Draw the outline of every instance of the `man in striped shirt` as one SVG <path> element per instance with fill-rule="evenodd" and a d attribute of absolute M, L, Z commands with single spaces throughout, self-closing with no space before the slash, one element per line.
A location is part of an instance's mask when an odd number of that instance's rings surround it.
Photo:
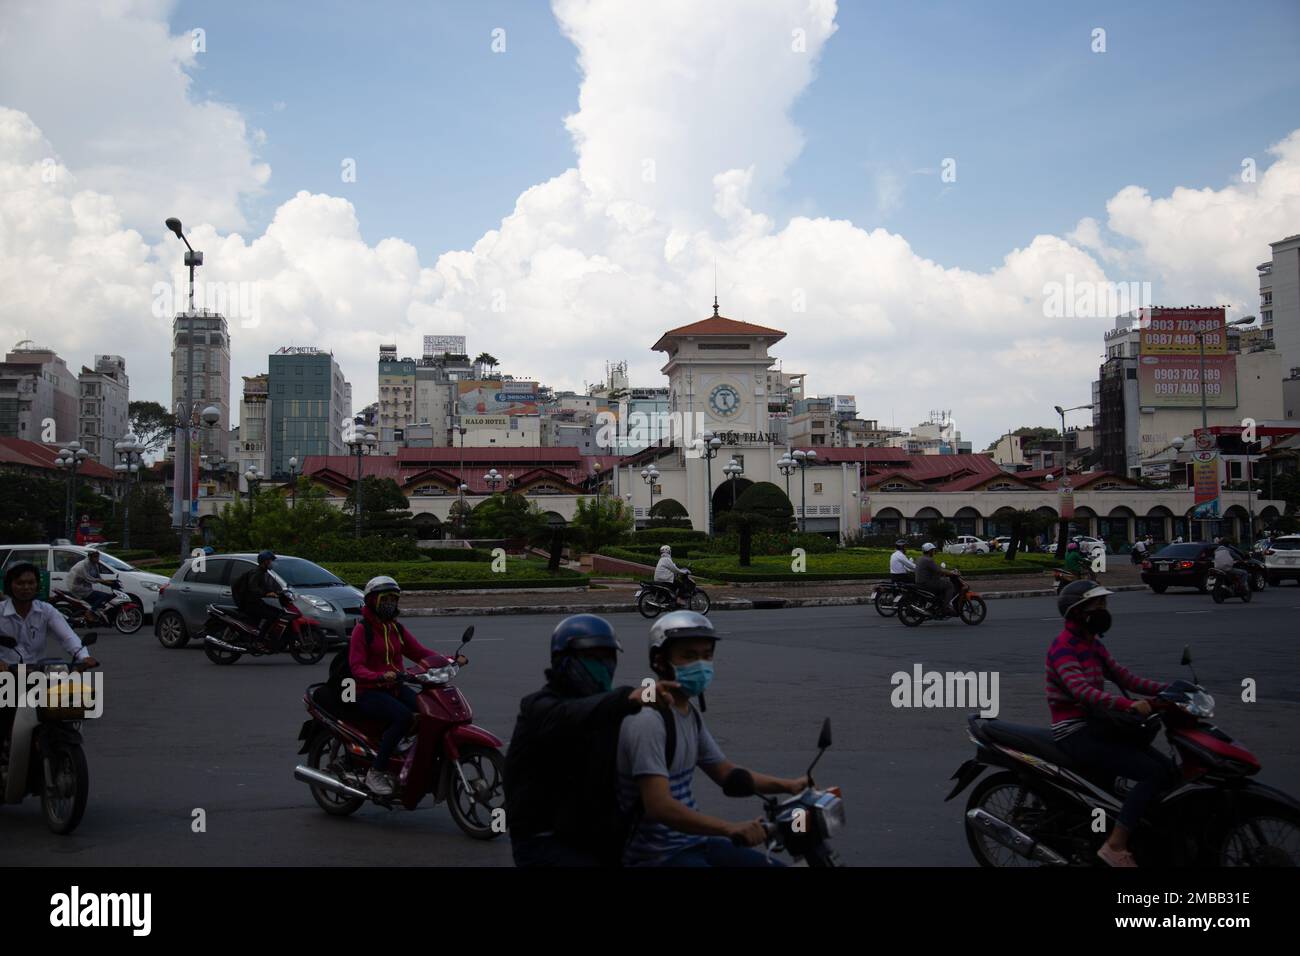
<path fill-rule="evenodd" d="M 662 616 L 652 625 L 650 639 L 650 666 L 661 679 L 677 681 L 673 706 L 665 713 L 650 707 L 625 718 L 620 726 L 617 760 L 620 809 L 640 817 L 624 852 L 624 865 L 713 867 L 782 865 L 751 848 L 761 845 L 766 837 L 760 817 L 736 824 L 699 812 L 692 793 L 693 772 L 698 765 L 719 787 L 736 766 L 723 755 L 691 700 L 700 699 L 712 676 L 712 658 L 717 635 L 706 616 L 682 609 Z M 756 793 L 800 793 L 807 787 L 807 778 L 783 779 L 753 772 Z"/>
<path fill-rule="evenodd" d="M 1131 867 L 1136 865 L 1128 848 L 1129 836 L 1150 800 L 1176 779 L 1173 765 L 1159 753 L 1139 743 L 1120 739 L 1113 726 L 1095 717 L 1101 711 L 1130 712 L 1145 717 L 1152 713 L 1151 702 L 1112 695 L 1102 689 L 1107 678 L 1126 691 L 1149 695 L 1159 694 L 1167 685 L 1135 675 L 1115 662 L 1100 639 L 1111 626 L 1112 618 L 1106 607 L 1106 596 L 1114 593 L 1089 581 L 1075 581 L 1062 590 L 1057 606 L 1065 620 L 1064 628 L 1051 645 L 1046 658 L 1046 692 L 1057 746 L 1084 770 L 1109 778 L 1122 777 L 1135 781 L 1122 806 L 1120 816 L 1098 856 L 1110 866 Z"/>

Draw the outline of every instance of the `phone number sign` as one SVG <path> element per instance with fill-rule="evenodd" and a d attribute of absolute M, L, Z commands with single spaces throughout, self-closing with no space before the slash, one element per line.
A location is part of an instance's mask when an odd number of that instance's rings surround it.
<path fill-rule="evenodd" d="M 1160 356 L 1142 356 L 1138 361 L 1139 405 L 1145 407 L 1200 407 L 1202 386 L 1200 357 L 1164 355 Z M 1237 404 L 1236 356 L 1232 355 L 1206 356 L 1204 363 L 1204 387 L 1206 407 L 1223 408 L 1235 408 Z"/>
<path fill-rule="evenodd" d="M 1204 339 L 1205 355 L 1227 355 L 1227 341 L 1224 309 L 1219 308 L 1203 310 L 1183 310 L 1173 313 L 1152 310 L 1149 316 L 1144 316 L 1140 326 L 1140 355 L 1200 355 L 1199 333 Z"/>

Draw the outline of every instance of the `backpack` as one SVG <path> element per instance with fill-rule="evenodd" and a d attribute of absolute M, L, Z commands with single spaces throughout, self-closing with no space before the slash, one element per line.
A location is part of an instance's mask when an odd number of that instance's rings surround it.
<path fill-rule="evenodd" d="M 639 795 L 634 803 L 626 812 L 615 807 L 618 819 L 617 836 L 618 854 L 620 861 L 623 852 L 633 837 L 644 817 L 645 809 Z M 675 721 L 667 709 L 655 708 L 663 722 L 666 734 L 665 749 L 665 765 L 671 774 L 671 767 L 676 753 L 677 737 Z M 702 719 L 698 710 L 691 706 L 690 710 L 698 732 L 702 732 Z"/>
<path fill-rule="evenodd" d="M 353 680 L 355 688 L 355 679 L 350 666 L 350 643 L 335 654 L 330 663 L 326 685 L 334 699 L 342 704 L 343 700 L 342 695 L 345 680 Z M 361 622 L 364 629 L 367 644 L 371 642 L 372 635 L 370 623 L 362 617 Z"/>

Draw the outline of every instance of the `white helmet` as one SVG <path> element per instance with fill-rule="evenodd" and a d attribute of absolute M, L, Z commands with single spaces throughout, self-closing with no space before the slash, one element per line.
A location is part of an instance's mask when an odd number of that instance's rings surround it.
<path fill-rule="evenodd" d="M 936 550 L 936 545 L 930 542 L 925 542 L 921 548 L 922 552 L 927 553 L 931 552 Z"/>
<path fill-rule="evenodd" d="M 671 545 L 663 544 L 659 550 L 661 555 L 667 554 L 671 554 Z"/>
<path fill-rule="evenodd" d="M 374 577 L 366 583 L 363 593 L 364 597 L 368 599 L 373 594 L 378 594 L 388 592 L 401 593 L 401 588 L 391 576 L 381 576 Z"/>

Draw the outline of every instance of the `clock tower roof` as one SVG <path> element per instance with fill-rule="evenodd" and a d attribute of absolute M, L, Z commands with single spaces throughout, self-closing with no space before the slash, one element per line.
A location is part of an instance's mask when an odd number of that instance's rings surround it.
<path fill-rule="evenodd" d="M 786 334 L 781 331 L 724 317 L 717 314 L 715 306 L 715 314 L 709 318 L 665 332 L 651 349 L 659 351 L 672 352 L 676 350 L 672 340 L 680 338 L 707 337 L 744 337 L 764 339 L 769 346 L 784 338 Z"/>

